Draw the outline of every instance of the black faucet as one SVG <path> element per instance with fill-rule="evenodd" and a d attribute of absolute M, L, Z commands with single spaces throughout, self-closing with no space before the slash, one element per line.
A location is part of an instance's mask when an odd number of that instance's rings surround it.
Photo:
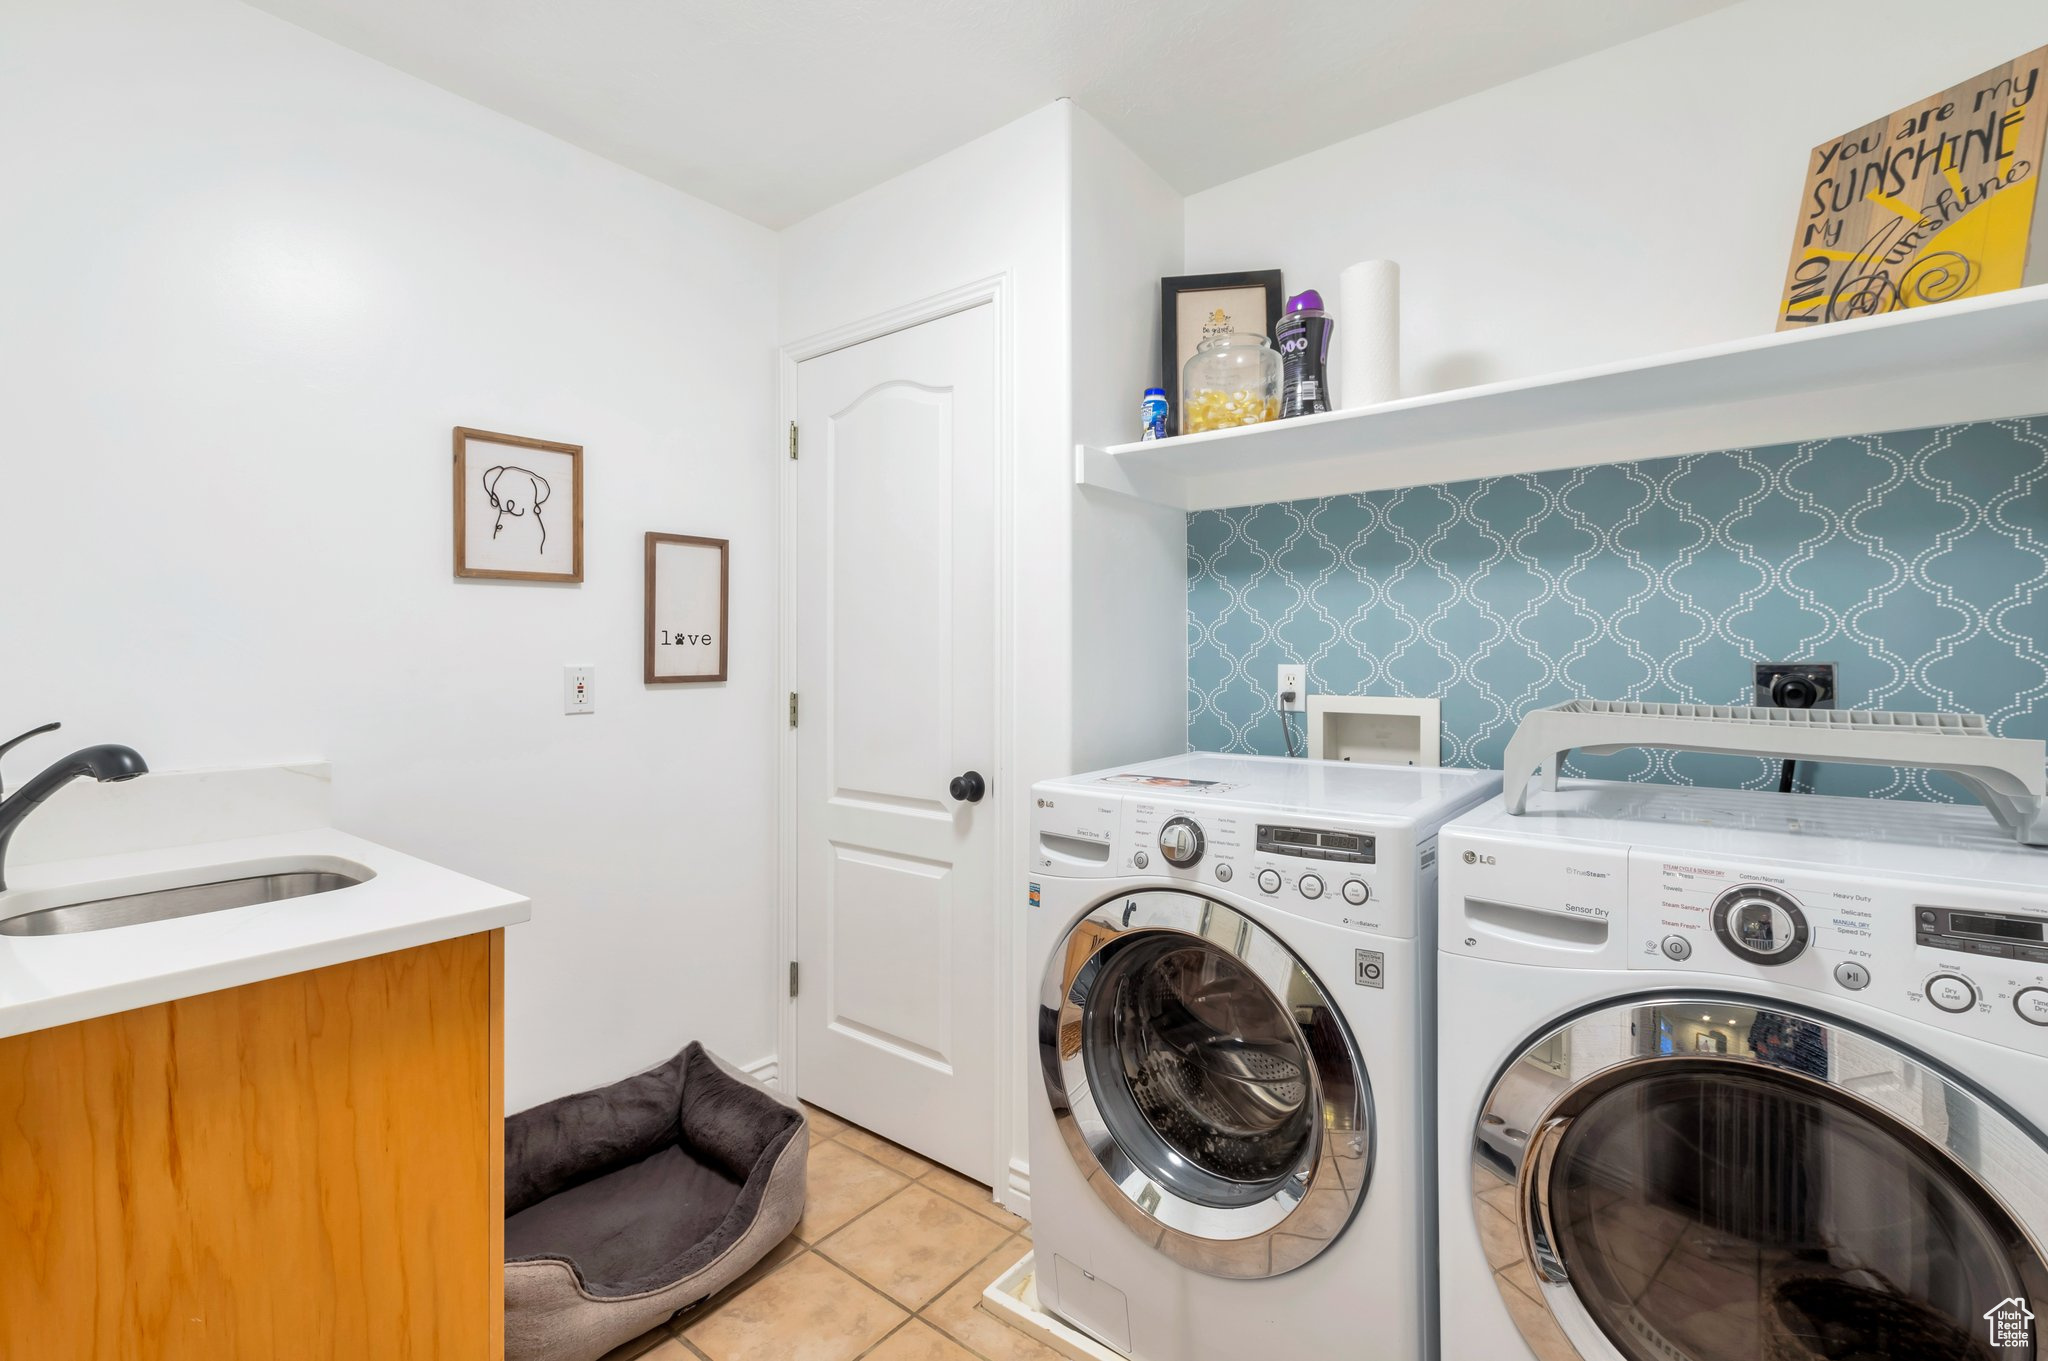
<path fill-rule="evenodd" d="M 99 745 L 77 750 L 30 779 L 11 795 L 0 798 L 0 891 L 5 889 L 5 857 L 12 834 L 29 813 L 70 780 L 90 775 L 100 782 L 125 781 L 148 772 L 143 758 L 130 747 L 119 745 Z M 0 744 L 0 756 L 28 739 L 58 729 L 62 725 L 53 721 Z"/>

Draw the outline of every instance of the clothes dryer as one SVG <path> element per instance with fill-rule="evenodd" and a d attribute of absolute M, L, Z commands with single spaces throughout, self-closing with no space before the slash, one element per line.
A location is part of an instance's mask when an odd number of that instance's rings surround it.
<path fill-rule="evenodd" d="M 2048 851 L 2023 847 L 1978 808 L 1568 780 L 1513 817 L 1494 801 L 1442 831 L 1439 1065 L 1443 1354 L 1508 1361 L 1818 1361 L 1835 1357 L 2009 1361 L 2038 1356 L 2037 1312 L 2048 1291 Z"/>

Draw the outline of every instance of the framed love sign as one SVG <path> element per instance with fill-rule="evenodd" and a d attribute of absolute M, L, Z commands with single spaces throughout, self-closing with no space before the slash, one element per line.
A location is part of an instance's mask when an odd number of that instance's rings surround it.
<path fill-rule="evenodd" d="M 645 535 L 645 607 L 644 680 L 647 685 L 722 681 L 727 680 L 728 540 L 650 532 Z"/>

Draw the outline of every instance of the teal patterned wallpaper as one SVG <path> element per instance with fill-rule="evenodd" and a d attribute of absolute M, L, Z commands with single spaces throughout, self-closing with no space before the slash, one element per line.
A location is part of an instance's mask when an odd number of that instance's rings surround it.
<path fill-rule="evenodd" d="M 1306 663 L 1312 693 L 1441 696 L 1447 765 L 1498 767 L 1506 740 L 1526 710 L 1577 696 L 1746 704 L 1752 660 L 1835 661 L 1842 707 L 1982 712 L 2002 735 L 2048 738 L 2048 418 L 1904 432 L 1196 513 L 1188 517 L 1191 749 L 1279 753 L 1283 744 L 1271 688 L 1279 663 Z M 1579 774 L 1774 788 L 1774 761 L 1634 751 L 1573 764 Z M 1921 773 L 1834 766 L 1818 772 L 1824 792 L 1951 800 L 1957 788 Z"/>

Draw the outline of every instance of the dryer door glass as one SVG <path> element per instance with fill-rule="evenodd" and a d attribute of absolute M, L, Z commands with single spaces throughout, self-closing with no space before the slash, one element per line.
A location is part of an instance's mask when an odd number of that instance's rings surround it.
<path fill-rule="evenodd" d="M 2037 1358 L 2034 1312 L 2048 1296 L 2048 1270 L 2038 1243 L 2048 1227 L 2048 1146 L 1977 1090 L 1884 1038 L 1796 1008 L 1768 1009 L 1705 993 L 1597 1009 L 1530 1043 L 1489 1093 L 1476 1134 L 1473 1196 L 1484 1249 L 1518 1324 L 1538 1352 L 1595 1361 L 1844 1361 L 1880 1358 L 2009 1361 Z"/>
<path fill-rule="evenodd" d="M 1932 1146 L 1828 1095 L 1826 1088 L 1770 1073 L 1725 1072 L 1704 1064 L 1625 1083 L 1597 1097 L 1561 1133 L 1549 1185 L 1557 1248 L 1579 1298 L 1622 1354 L 1636 1361 L 1752 1361 L 1756 1358 L 1917 1357 L 1994 1360 L 1985 1312 L 2011 1297 L 2043 1299 L 2044 1277 L 2013 1220 Z"/>

